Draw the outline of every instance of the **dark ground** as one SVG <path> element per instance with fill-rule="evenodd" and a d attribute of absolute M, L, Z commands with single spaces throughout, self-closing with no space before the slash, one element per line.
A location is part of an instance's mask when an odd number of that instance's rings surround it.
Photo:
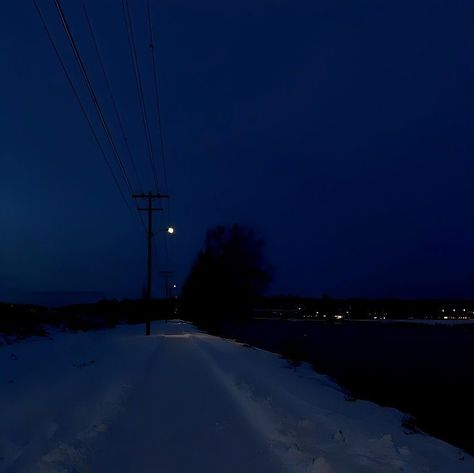
<path fill-rule="evenodd" d="M 53 327 L 67 331 L 82 331 L 103 329 L 113 327 L 120 323 L 144 323 L 146 319 L 153 320 L 169 319 L 175 317 L 175 302 L 171 300 L 155 299 L 149 302 L 143 300 L 101 301 L 94 304 L 80 304 L 54 308 L 49 308 L 35 305 L 0 303 L 0 346 L 4 343 L 14 343 L 31 336 L 40 336 L 47 337 L 49 328 Z"/>
<path fill-rule="evenodd" d="M 433 325 L 402 323 L 352 322 L 337 323 L 273 320 L 256 320 L 244 323 L 226 323 L 219 330 L 220 335 L 278 353 L 294 361 L 308 361 L 318 372 L 330 375 L 348 391 L 348 399 L 367 399 L 382 405 L 395 407 L 413 417 L 406 424 L 407 431 L 417 428 L 474 454 L 474 324 L 458 326 Z"/>

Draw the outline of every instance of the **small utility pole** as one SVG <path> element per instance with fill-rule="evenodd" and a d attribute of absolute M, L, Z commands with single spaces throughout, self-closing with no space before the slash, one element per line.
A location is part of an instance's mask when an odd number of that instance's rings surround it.
<path fill-rule="evenodd" d="M 167 271 L 160 271 L 160 274 L 163 276 L 164 280 L 164 295 L 165 299 L 170 299 L 171 297 L 171 290 L 170 279 L 173 275 L 173 271 L 165 270 Z"/>
<path fill-rule="evenodd" d="M 147 202 L 147 207 L 138 208 L 139 211 L 146 211 L 148 215 L 147 238 L 147 287 L 146 298 L 150 303 L 152 296 L 152 257 L 153 219 L 152 219 L 154 211 L 162 211 L 162 208 L 153 208 L 153 199 L 161 199 L 168 198 L 168 196 L 159 193 L 155 193 L 147 192 L 149 193 L 133 194 L 131 198 L 138 199 L 145 199 Z M 151 331 L 150 315 L 149 311 L 151 309 L 148 306 L 146 316 L 146 335 L 150 335 Z"/>

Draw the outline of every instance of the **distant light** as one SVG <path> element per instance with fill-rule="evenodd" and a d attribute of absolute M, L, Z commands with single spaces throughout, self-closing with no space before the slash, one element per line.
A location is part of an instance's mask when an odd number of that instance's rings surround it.
<path fill-rule="evenodd" d="M 442 317 L 446 320 L 448 319 L 448 316 L 446 316 Z"/>
<path fill-rule="evenodd" d="M 169 234 L 173 234 L 174 233 L 174 229 L 173 227 L 169 227 L 168 226 L 167 231 Z"/>
<path fill-rule="evenodd" d="M 176 288 L 178 286 L 175 284 L 173 284 L 173 288 Z"/>

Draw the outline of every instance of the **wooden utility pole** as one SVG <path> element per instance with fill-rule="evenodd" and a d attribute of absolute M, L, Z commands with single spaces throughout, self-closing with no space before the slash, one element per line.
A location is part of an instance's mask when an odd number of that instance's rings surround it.
<path fill-rule="evenodd" d="M 165 299 L 170 299 L 171 297 L 171 288 L 170 279 L 173 275 L 173 271 L 165 270 L 167 271 L 160 271 L 160 274 L 163 276 L 164 280 L 164 295 Z"/>
<path fill-rule="evenodd" d="M 152 250 L 153 228 L 153 211 L 162 211 L 162 208 L 153 207 L 153 200 L 168 198 L 168 196 L 159 193 L 155 193 L 147 192 L 149 193 L 135 194 L 131 195 L 135 199 L 145 199 L 147 202 L 147 206 L 142 208 L 138 208 L 139 211 L 146 211 L 148 215 L 147 238 L 147 287 L 146 298 L 150 303 L 152 296 Z M 149 305 L 146 314 L 146 336 L 151 334 L 150 311 L 151 309 Z"/>

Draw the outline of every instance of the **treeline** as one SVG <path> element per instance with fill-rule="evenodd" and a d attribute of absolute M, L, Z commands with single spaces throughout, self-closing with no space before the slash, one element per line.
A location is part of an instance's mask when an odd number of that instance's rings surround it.
<path fill-rule="evenodd" d="M 320 298 L 310 298 L 287 296 L 276 296 L 272 297 L 260 297 L 254 310 L 254 316 L 266 316 L 273 317 L 324 319 L 332 320 L 336 318 L 351 319 L 430 319 L 474 318 L 474 300 L 426 299 L 367 299 L 363 298 L 339 299 L 324 296 Z"/>
<path fill-rule="evenodd" d="M 80 304 L 54 308 L 48 308 L 36 305 L 14 304 L 0 303 L 0 334 L 4 335 L 6 339 L 21 339 L 30 336 L 47 336 L 49 327 L 70 331 L 83 331 L 114 327 L 121 323 L 144 323 L 148 316 L 152 320 L 164 320 L 176 317 L 176 301 L 159 299 L 150 301 L 142 300 L 131 300 L 125 299 L 120 301 L 114 299 L 110 300 L 104 300 L 91 304 Z"/>

